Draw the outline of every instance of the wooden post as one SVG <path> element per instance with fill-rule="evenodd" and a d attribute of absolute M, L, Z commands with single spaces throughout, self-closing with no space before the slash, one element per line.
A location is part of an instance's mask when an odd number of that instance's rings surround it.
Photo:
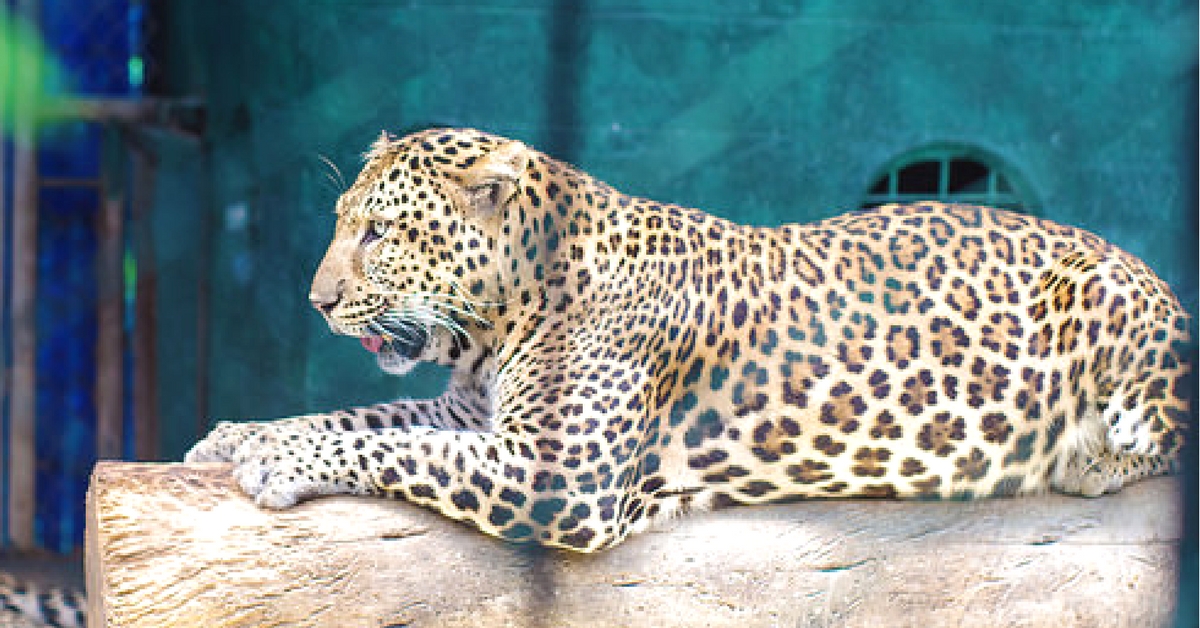
<path fill-rule="evenodd" d="M 97 220 L 97 249 L 96 258 L 98 299 L 97 319 L 95 403 L 97 424 L 96 441 L 98 459 L 122 459 L 124 451 L 124 360 L 125 338 L 124 313 L 124 261 L 125 157 L 121 148 L 121 138 L 115 126 L 107 125 L 104 132 L 100 205 Z"/>
<path fill-rule="evenodd" d="M 672 626 L 1160 626 L 1170 622 L 1176 598 L 1176 571 L 1181 512 L 1177 479 L 1160 478 L 1136 484 L 1115 495 L 1094 499 L 1052 495 L 972 502 L 816 501 L 692 514 L 595 556 L 528 550 L 493 539 L 427 510 L 398 501 L 342 497 L 318 499 L 282 513 L 257 509 L 231 482 L 228 465 L 103 463 L 97 464 L 88 498 L 87 570 L 90 625 L 128 628 L 144 626 Z"/>
<path fill-rule="evenodd" d="M 8 149 L 7 140 L 10 127 L 10 104 L 7 97 L 9 90 L 0 88 L 0 319 L 9 308 L 9 260 L 5 253 L 11 245 L 10 233 L 7 218 L 11 192 L 11 185 L 8 173 Z M 0 320 L 0 496 L 6 495 L 10 471 L 10 444 L 7 438 L 7 423 L 5 419 L 8 410 L 11 391 L 11 375 L 8 360 L 10 354 L 11 328 Z M 9 510 L 10 505 L 7 500 L 0 500 L 0 545 L 5 544 L 8 538 Z M 9 42 L 0 41 L 0 59 L 7 65 L 13 56 Z"/>
<path fill-rule="evenodd" d="M 10 541 L 18 548 L 33 548 L 36 493 L 36 336 L 35 303 L 37 282 L 38 182 L 36 151 L 36 95 L 27 90 L 17 90 L 13 99 L 13 184 L 11 312 L 12 364 L 10 377 L 8 477 L 9 481 L 8 520 Z M 12 68 L 22 76 L 13 83 L 18 85 L 37 85 L 40 70 L 34 62 Z M 36 26 L 38 1 L 24 0 L 17 3 L 18 15 Z"/>

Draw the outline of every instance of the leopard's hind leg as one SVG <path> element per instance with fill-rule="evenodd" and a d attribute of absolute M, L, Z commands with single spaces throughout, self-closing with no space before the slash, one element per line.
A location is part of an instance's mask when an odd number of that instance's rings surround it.
<path fill-rule="evenodd" d="M 1163 282 L 1139 265 L 1143 277 L 1133 272 L 1135 288 L 1128 297 L 1129 304 L 1121 311 L 1114 305 L 1109 308 L 1109 327 L 1125 321 L 1108 366 L 1108 377 L 1101 381 L 1100 412 L 1105 430 L 1107 451 L 1119 455 L 1152 457 L 1159 456 L 1170 462 L 1178 458 L 1191 418 L 1195 382 L 1194 373 L 1195 349 L 1191 333 L 1191 320 Z"/>
<path fill-rule="evenodd" d="M 1065 493 L 1094 497 L 1120 490 L 1123 486 L 1143 478 L 1166 474 L 1177 471 L 1178 463 L 1175 458 L 1154 455 L 1118 454 L 1106 451 L 1094 456 L 1077 455 L 1068 460 L 1059 473 L 1055 488 Z"/>
<path fill-rule="evenodd" d="M 1140 261 L 1116 250 L 1104 254 L 1066 255 L 1043 277 L 1047 312 L 1087 322 L 1084 346 L 1078 347 L 1087 357 L 1073 375 L 1091 381 L 1093 395 L 1084 422 L 1094 422 L 1082 432 L 1096 437 L 1082 439 L 1078 450 L 1065 452 L 1056 469 L 1053 485 L 1064 492 L 1093 496 L 1115 491 L 1137 479 L 1176 471 L 1189 424 L 1195 384 L 1193 368 L 1195 352 L 1191 332 L 1191 320 L 1165 283 Z"/>

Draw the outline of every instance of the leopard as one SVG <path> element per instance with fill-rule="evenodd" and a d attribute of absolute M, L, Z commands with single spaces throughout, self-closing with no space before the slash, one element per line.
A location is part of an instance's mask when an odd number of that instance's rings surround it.
<path fill-rule="evenodd" d="M 84 628 L 86 624 L 86 602 L 83 592 L 77 589 L 55 586 L 49 586 L 18 577 L 15 573 L 0 570 L 0 627 L 25 628 Z"/>
<path fill-rule="evenodd" d="M 435 128 L 399 137 L 383 132 L 366 151 L 358 177 L 336 200 L 334 233 L 313 278 L 309 299 L 334 334 L 356 337 L 384 371 L 401 376 L 423 361 L 449 367 L 442 394 L 267 421 L 221 421 L 186 455 L 186 461 L 227 461 L 238 486 L 263 509 L 284 509 L 325 494 L 383 496 L 425 506 L 508 542 L 588 553 L 611 548 L 656 524 L 690 512 L 816 498 L 974 499 L 1007 498 L 1050 491 L 1095 498 L 1143 478 L 1177 471 L 1191 420 L 1192 319 L 1168 285 L 1145 262 L 1094 234 L 1026 212 L 934 201 L 863 208 L 807 224 L 745 225 L 703 211 L 622 193 L 584 171 L 515 140 L 473 129 Z"/>

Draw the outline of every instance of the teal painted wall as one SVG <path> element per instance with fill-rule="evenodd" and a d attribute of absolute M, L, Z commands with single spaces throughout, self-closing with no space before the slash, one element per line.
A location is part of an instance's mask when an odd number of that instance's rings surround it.
<path fill-rule="evenodd" d="M 1006 3 L 825 1 L 728 3 L 699 0 L 594 3 L 581 10 L 568 3 L 493 0 L 473 3 L 275 0 L 270 3 L 214 0 L 181 3 L 173 18 L 175 89 L 204 96 L 209 104 L 211 168 L 198 167 L 194 150 L 167 146 L 157 217 L 163 238 L 161 273 L 185 286 L 207 273 L 211 281 L 209 387 L 195 391 L 195 294 L 164 295 L 163 369 L 165 454 L 179 456 L 192 438 L 195 406 L 203 397 L 213 418 L 273 417 L 435 391 L 436 373 L 400 382 L 380 374 L 355 340 L 331 337 L 306 301 L 307 285 L 333 227 L 334 188 L 319 155 L 332 159 L 351 178 L 367 145 L 383 129 L 399 132 L 435 123 L 474 126 L 515 137 L 572 161 L 627 192 L 704 208 L 750 223 L 808 221 L 856 206 L 882 168 L 907 151 L 941 141 L 973 145 L 992 153 L 1028 183 L 1039 214 L 1089 228 L 1148 260 L 1195 309 L 1197 12 L 1194 2 L 1158 1 Z M 209 251 L 195 215 L 208 211 L 214 228 Z"/>

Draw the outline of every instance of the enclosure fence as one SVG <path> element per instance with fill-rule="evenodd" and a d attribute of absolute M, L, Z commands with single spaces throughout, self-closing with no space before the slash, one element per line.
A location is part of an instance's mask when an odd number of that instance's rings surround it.
<path fill-rule="evenodd" d="M 155 340 L 155 252 L 148 219 L 154 194 L 156 157 L 148 134 L 169 131 L 199 138 L 204 116 L 200 102 L 147 96 L 147 80 L 158 68 L 151 53 L 154 3 L 134 0 L 101 0 L 71 7 L 23 0 L 0 2 L 0 65 L 6 70 L 0 80 L 0 252 L 0 332 L 0 545 L 70 551 L 82 541 L 84 496 L 91 467 L 97 459 L 156 459 L 158 443 Z M 58 71 L 66 76 L 64 91 L 48 96 L 42 89 Z"/>

